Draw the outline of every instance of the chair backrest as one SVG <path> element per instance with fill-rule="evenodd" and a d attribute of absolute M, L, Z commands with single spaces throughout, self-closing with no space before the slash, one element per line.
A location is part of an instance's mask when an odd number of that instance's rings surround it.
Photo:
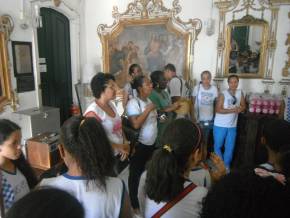
<path fill-rule="evenodd" d="M 91 91 L 90 84 L 88 83 L 78 83 L 76 84 L 75 85 L 75 89 L 77 97 L 80 110 L 81 115 L 82 114 L 84 113 L 86 109 L 89 105 L 94 99 L 94 98 Z"/>

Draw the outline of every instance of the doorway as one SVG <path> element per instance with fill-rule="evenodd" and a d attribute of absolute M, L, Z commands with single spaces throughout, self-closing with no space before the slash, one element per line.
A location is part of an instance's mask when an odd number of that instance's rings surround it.
<path fill-rule="evenodd" d="M 41 8 L 40 11 L 42 18 L 42 28 L 38 28 L 37 32 L 38 38 L 38 45 L 39 51 L 40 63 L 46 64 L 46 70 L 43 66 L 40 74 L 41 82 L 42 102 L 44 106 L 50 106 L 60 108 L 60 118 L 61 124 L 68 118 L 70 117 L 70 109 L 72 102 L 72 86 L 70 40 L 70 27 L 68 18 L 62 14 L 50 8 Z"/>

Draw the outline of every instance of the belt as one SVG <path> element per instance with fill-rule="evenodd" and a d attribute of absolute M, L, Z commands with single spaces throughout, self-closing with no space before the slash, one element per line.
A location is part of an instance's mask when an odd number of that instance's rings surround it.
<path fill-rule="evenodd" d="M 213 120 L 208 120 L 206 121 L 199 121 L 199 123 L 205 125 L 203 126 L 207 126 L 211 123 L 213 123 Z"/>

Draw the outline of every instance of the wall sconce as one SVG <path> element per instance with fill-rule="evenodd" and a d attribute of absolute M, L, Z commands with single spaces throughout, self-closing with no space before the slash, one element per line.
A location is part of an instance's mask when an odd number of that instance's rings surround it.
<path fill-rule="evenodd" d="M 24 0 L 21 0 L 20 9 L 20 16 L 19 14 L 20 22 L 20 27 L 21 29 L 26 30 L 29 26 L 27 18 L 25 14 L 25 11 Z"/>
<path fill-rule="evenodd" d="M 35 4 L 34 7 L 34 14 L 35 16 L 33 18 L 34 27 L 38 28 L 42 28 L 42 17 L 40 15 L 40 9 L 38 4 Z"/>
<path fill-rule="evenodd" d="M 206 28 L 206 35 L 210 36 L 214 34 L 215 30 L 215 20 L 213 18 L 213 0 L 212 0 L 211 5 L 210 16 L 209 20 L 208 18 L 205 24 Z"/>

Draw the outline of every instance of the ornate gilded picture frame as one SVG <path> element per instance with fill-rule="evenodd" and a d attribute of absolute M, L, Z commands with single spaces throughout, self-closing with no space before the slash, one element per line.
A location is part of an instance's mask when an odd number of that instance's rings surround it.
<path fill-rule="evenodd" d="M 198 19 L 192 19 L 187 22 L 183 22 L 176 15 L 182 10 L 177 0 L 173 0 L 173 8 L 169 9 L 165 8 L 162 1 L 144 0 L 139 1 L 135 1 L 127 6 L 127 11 L 123 13 L 119 13 L 117 7 L 114 7 L 113 14 L 115 20 L 112 26 L 102 24 L 98 26 L 98 33 L 102 43 L 103 67 L 104 72 L 112 73 L 116 78 L 117 83 L 122 87 L 126 83 L 128 74 L 128 69 L 131 64 L 136 63 L 141 65 L 143 72 L 149 74 L 156 70 L 162 70 L 167 63 L 171 63 L 175 65 L 177 70 L 177 74 L 187 80 L 189 80 L 192 67 L 194 50 L 194 43 L 197 39 L 197 36 L 201 30 L 201 21 Z"/>
<path fill-rule="evenodd" d="M 4 106 L 8 104 L 9 104 L 12 99 L 11 82 L 10 78 L 9 59 L 8 51 L 7 47 L 9 36 L 13 29 L 13 25 L 12 20 L 9 16 L 5 15 L 7 16 L 0 16 L 0 112 L 2 111 Z"/>
<path fill-rule="evenodd" d="M 227 26 L 226 48 L 225 57 L 225 76 L 228 76 L 230 74 L 236 74 L 243 78 L 264 78 L 265 69 L 266 53 L 268 37 L 268 24 L 265 20 L 257 19 L 250 15 L 246 15 L 240 19 L 231 21 Z"/>

